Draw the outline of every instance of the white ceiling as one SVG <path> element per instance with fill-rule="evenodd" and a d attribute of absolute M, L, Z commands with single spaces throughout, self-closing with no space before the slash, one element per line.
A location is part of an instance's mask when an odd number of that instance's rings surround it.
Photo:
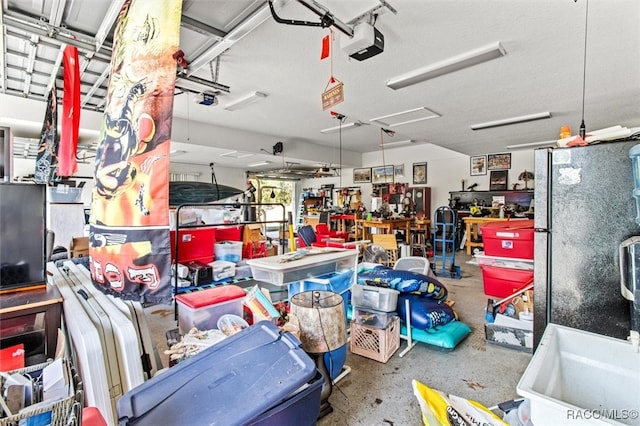
<path fill-rule="evenodd" d="M 274 21 L 264 0 L 184 0 L 180 46 L 188 63 L 197 63 L 198 55 L 232 31 L 246 16 L 262 13 L 264 22 L 234 44 L 212 64 L 189 70 L 189 76 L 230 87 L 218 92 L 219 104 L 205 107 L 194 102 L 195 94 L 177 91 L 174 103 L 173 148 L 184 151 L 172 161 L 246 168 L 248 163 L 266 159 L 276 168 L 290 163 L 317 164 L 360 166 L 360 153 L 380 150 L 381 126 L 370 119 L 425 106 L 441 117 L 396 127 L 394 137 L 385 136 L 385 142 L 411 139 L 441 146 L 468 155 L 505 152 L 507 146 L 557 139 L 561 125 L 569 124 L 577 134 L 582 112 L 584 83 L 584 115 L 587 131 L 618 125 L 640 127 L 640 1 L 628 0 L 387 0 L 395 14 L 379 0 L 319 0 L 335 18 L 345 23 L 373 9 L 378 13 L 375 26 L 384 36 L 384 52 L 361 62 L 350 58 L 339 48 L 343 34 L 336 30 L 332 60 L 320 60 L 321 40 L 329 32 L 326 28 L 284 25 Z M 2 93 L 43 101 L 51 75 L 60 79 L 56 58 L 66 30 L 94 44 L 100 44 L 99 29 L 112 4 L 120 5 L 123 1 L 97 0 L 3 0 L 3 38 L 5 50 L 2 80 Z M 503 57 L 395 91 L 386 86 L 387 79 L 449 58 L 499 41 L 508 53 Z M 110 34 L 97 53 L 88 48 L 80 49 L 86 69 L 82 76 L 86 115 L 99 114 L 107 80 L 109 52 Z M 64 7 L 58 25 L 64 29 L 54 40 L 44 35 L 38 39 L 36 65 L 31 87 L 25 88 L 25 69 L 33 40 L 23 26 L 41 17 L 52 20 L 51 10 L 59 4 Z M 319 130 L 339 124 L 321 105 L 321 97 L 333 70 L 333 76 L 344 83 L 344 102 L 331 109 L 346 116 L 345 124 L 358 120 L 367 124 L 338 133 L 324 134 Z M 475 131 L 469 129 L 471 124 L 549 111 L 550 119 Z M 320 18 L 297 0 L 276 1 L 280 18 L 320 22 Z M 264 100 L 235 111 L 224 110 L 224 106 L 255 90 L 269 95 Z M 36 132 L 14 125 L 17 137 L 38 137 Z M 284 142 L 284 155 L 272 156 L 272 146 L 279 141 Z M 240 158 L 218 156 L 233 149 L 251 155 Z M 43 114 L 26 117 L 39 129 Z M 588 11 L 585 67 L 585 7 Z M 112 19 L 102 26 L 113 32 Z M 95 86 L 93 96 L 86 95 Z"/>

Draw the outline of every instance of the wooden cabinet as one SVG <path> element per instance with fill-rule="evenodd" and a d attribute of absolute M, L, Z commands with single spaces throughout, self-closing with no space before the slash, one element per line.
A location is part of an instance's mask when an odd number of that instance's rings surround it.
<path fill-rule="evenodd" d="M 416 216 L 431 219 L 431 187 L 410 187 L 405 194 L 411 196 L 413 201 L 414 201 L 415 207 Z"/>

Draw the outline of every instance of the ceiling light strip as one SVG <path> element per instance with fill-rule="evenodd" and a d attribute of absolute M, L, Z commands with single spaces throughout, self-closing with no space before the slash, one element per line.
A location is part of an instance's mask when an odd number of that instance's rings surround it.
<path fill-rule="evenodd" d="M 389 118 L 395 117 L 420 111 L 425 110 L 432 112 L 425 107 L 417 107 L 419 108 L 415 108 L 404 111 L 399 112 L 386 115 L 370 119 L 369 121 L 378 121 L 383 120 Z"/>
<path fill-rule="evenodd" d="M 220 157 L 226 157 L 239 159 L 244 158 L 250 157 L 254 155 L 253 153 L 245 153 L 239 152 L 236 150 L 232 150 L 234 151 L 230 151 L 219 154 Z"/>
<path fill-rule="evenodd" d="M 247 164 L 248 167 L 255 167 L 264 166 L 272 163 L 268 161 L 260 161 L 256 162 Z"/>
<path fill-rule="evenodd" d="M 392 89 L 396 90 L 402 88 L 450 73 L 464 69 L 490 60 L 499 58 L 506 55 L 506 51 L 499 41 L 485 46 L 418 69 L 400 75 L 387 80 L 387 86 Z"/>
<path fill-rule="evenodd" d="M 418 141 L 413 139 L 409 139 L 409 140 L 396 141 L 383 143 L 380 143 L 379 146 L 389 147 L 394 146 L 405 145 L 417 143 Z"/>
<path fill-rule="evenodd" d="M 363 124 L 367 124 L 368 126 L 368 123 L 364 123 L 360 121 L 356 121 L 356 122 L 347 123 L 340 126 L 336 126 L 320 130 L 320 132 L 324 134 L 329 133 L 333 133 L 337 132 L 341 129 L 343 130 L 362 126 Z"/>
<path fill-rule="evenodd" d="M 534 147 L 538 147 L 550 145 L 555 145 L 557 144 L 557 140 L 549 140 L 547 141 L 533 142 L 520 144 L 510 145 L 506 146 L 507 149 L 516 149 Z"/>
<path fill-rule="evenodd" d="M 258 91 L 254 91 L 240 98 L 239 99 L 228 104 L 224 108 L 225 110 L 234 111 L 245 107 L 256 102 L 266 98 L 267 94 Z"/>
<path fill-rule="evenodd" d="M 504 119 L 481 123 L 471 125 L 470 128 L 473 130 L 478 130 L 509 125 L 523 123 L 543 119 L 551 118 L 552 116 L 550 112 L 540 112 L 542 113 L 537 113 Z"/>
<path fill-rule="evenodd" d="M 391 123 L 388 127 L 392 128 L 413 123 L 427 120 L 435 118 L 437 118 L 440 116 L 426 116 L 428 117 L 423 117 L 405 121 L 392 124 Z"/>

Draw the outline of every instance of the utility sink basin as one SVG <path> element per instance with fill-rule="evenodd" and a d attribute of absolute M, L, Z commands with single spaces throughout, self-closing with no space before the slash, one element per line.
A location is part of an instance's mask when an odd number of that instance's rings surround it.
<path fill-rule="evenodd" d="M 531 401 L 531 421 L 537 426 L 566 424 L 577 425 L 581 424 L 596 425 L 614 424 L 619 425 L 640 425 L 640 353 L 636 352 L 629 342 L 597 334 L 550 323 L 545 330 L 538 347 L 517 386 L 517 393 Z"/>

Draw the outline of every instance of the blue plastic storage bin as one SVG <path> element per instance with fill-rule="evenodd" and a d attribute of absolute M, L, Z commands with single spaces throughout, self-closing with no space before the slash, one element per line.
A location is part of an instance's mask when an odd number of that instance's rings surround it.
<path fill-rule="evenodd" d="M 324 382 L 323 376 L 318 372 L 312 381 L 286 400 L 266 412 L 261 414 L 255 419 L 246 424 L 249 426 L 281 426 L 285 425 L 306 426 L 312 426 L 317 424 L 317 419 L 320 413 L 321 397 L 321 393 Z"/>
<path fill-rule="evenodd" d="M 299 407 L 286 408 L 287 404 L 293 405 L 298 401 L 306 405 L 312 402 L 296 394 L 316 377 L 317 371 L 314 361 L 304 352 L 300 341 L 290 333 L 280 331 L 272 322 L 261 321 L 224 340 L 132 389 L 120 398 L 117 404 L 119 425 L 150 424 L 189 424 L 244 425 L 260 419 L 262 414 L 268 412 L 284 402 L 285 406 L 279 407 L 283 417 L 288 412 L 294 413 Z M 283 420 L 285 424 L 297 424 Z M 318 412 L 320 402 L 318 397 Z"/>

